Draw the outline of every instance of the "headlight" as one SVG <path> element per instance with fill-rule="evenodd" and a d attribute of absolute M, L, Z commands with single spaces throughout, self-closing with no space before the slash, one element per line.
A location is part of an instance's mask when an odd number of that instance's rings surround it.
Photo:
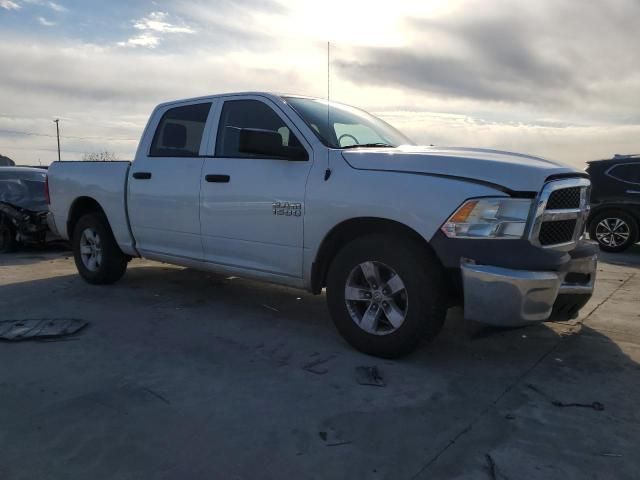
<path fill-rule="evenodd" d="M 502 198 L 489 198 L 471 199 L 467 201 L 440 227 L 444 234 L 451 238 L 504 238 L 511 239 L 523 237 L 527 221 L 531 209 L 532 199 L 520 199 Z"/>

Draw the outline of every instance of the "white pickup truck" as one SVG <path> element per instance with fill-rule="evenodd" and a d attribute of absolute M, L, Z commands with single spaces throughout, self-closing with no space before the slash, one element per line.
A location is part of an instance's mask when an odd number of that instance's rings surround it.
<path fill-rule="evenodd" d="M 493 150 L 417 146 L 387 123 L 357 108 L 312 98 L 261 93 L 237 93 L 163 103 L 152 112 L 133 162 L 54 162 L 49 169 L 50 223 L 62 236 L 71 240 L 78 272 L 88 282 L 101 285 L 115 282 L 124 274 L 130 258 L 137 257 L 267 281 L 320 293 L 326 286 L 328 306 L 335 325 L 348 342 L 361 351 L 383 357 L 404 355 L 440 332 L 449 306 L 463 305 L 466 319 L 506 326 L 545 321 L 552 316 L 574 316 L 592 295 L 596 268 L 595 247 L 582 239 L 589 206 L 590 183 L 586 173 L 545 159 Z"/>

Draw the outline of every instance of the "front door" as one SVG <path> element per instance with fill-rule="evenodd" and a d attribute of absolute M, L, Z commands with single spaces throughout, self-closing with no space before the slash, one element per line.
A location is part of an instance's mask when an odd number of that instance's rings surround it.
<path fill-rule="evenodd" d="M 303 222 L 306 181 L 312 164 L 311 148 L 300 141 L 301 136 L 293 124 L 268 100 L 258 97 L 230 97 L 222 104 L 217 131 L 214 157 L 205 159 L 201 189 L 201 227 L 205 261 L 223 265 L 297 278 L 302 277 Z M 309 159 L 304 161 L 291 161 L 240 152 L 238 132 L 243 128 L 261 129 L 280 132 L 284 146 L 303 146 L 309 154 Z"/>
<path fill-rule="evenodd" d="M 201 148 L 206 148 L 205 127 L 212 102 L 200 102 L 169 108 L 162 114 L 154 133 L 150 145 L 141 145 L 146 151 L 140 151 L 130 170 L 128 182 L 128 210 L 132 232 L 136 242 L 136 247 L 143 255 L 152 257 L 156 254 L 202 260 L 203 254 L 200 232 L 199 210 L 201 177 L 204 160 L 200 153 Z"/>

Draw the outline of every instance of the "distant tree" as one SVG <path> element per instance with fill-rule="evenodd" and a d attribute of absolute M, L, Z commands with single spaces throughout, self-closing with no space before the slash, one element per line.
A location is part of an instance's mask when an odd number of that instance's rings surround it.
<path fill-rule="evenodd" d="M 83 156 L 83 161 L 114 161 L 118 160 L 117 155 L 113 152 L 105 150 L 106 151 L 86 153 Z"/>

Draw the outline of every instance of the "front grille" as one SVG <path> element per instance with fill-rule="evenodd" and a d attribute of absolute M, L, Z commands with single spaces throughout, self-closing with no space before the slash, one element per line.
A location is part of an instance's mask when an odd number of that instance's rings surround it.
<path fill-rule="evenodd" d="M 537 198 L 537 206 L 529 234 L 529 239 L 534 245 L 545 248 L 555 248 L 566 251 L 573 247 L 583 232 L 589 209 L 588 199 L 590 187 L 590 181 L 585 178 L 567 178 L 546 182 Z"/>
<path fill-rule="evenodd" d="M 576 219 L 568 219 L 570 220 L 549 221 L 542 223 L 540 230 L 539 237 L 540 244 L 544 246 L 571 242 L 574 238 L 574 234 L 577 221 Z"/>
<path fill-rule="evenodd" d="M 565 209 L 575 209 L 580 208 L 580 199 L 581 187 L 572 187 L 570 188 L 560 189 L 552 192 L 547 202 L 546 210 Z"/>

